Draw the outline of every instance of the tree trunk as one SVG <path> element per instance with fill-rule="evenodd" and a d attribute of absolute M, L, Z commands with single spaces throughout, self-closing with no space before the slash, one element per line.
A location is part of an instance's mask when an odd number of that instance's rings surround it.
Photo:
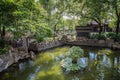
<path fill-rule="evenodd" d="M 0 28 L 0 40 L 2 35 L 1 25 Z"/>
<path fill-rule="evenodd" d="M 118 37 L 119 31 L 120 20 L 118 16 L 116 26 L 116 30 L 115 41 L 118 41 Z"/>
<path fill-rule="evenodd" d="M 3 40 L 5 36 L 5 26 L 2 26 L 1 37 Z"/>
<path fill-rule="evenodd" d="M 100 29 L 99 31 L 99 35 L 101 35 L 102 31 L 102 27 L 100 22 L 98 25 Z"/>
<path fill-rule="evenodd" d="M 120 21 L 118 17 L 116 27 L 116 35 L 118 35 L 119 31 L 119 22 L 120 24 L 119 20 Z"/>
<path fill-rule="evenodd" d="M 54 40 L 57 38 L 55 38 L 57 33 L 56 32 L 56 25 L 58 24 L 55 24 L 54 29 Z"/>
<path fill-rule="evenodd" d="M 1 36 L 0 43 L 0 47 L 4 48 L 5 46 L 5 39 L 4 41 L 5 33 L 5 26 L 2 26 Z"/>

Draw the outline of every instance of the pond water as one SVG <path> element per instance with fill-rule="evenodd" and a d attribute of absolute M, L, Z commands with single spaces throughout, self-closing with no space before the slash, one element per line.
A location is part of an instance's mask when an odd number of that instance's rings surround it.
<path fill-rule="evenodd" d="M 21 62 L 17 64 L 15 64 L 10 67 L 5 71 L 1 73 L 0 74 L 0 80 L 120 80 L 120 51 L 112 51 L 108 49 L 104 49 L 90 48 L 83 48 L 85 53 L 85 58 L 87 58 L 87 64 L 88 62 L 86 69 L 83 71 L 73 72 L 63 71 L 60 65 L 61 59 L 65 57 L 64 56 L 66 52 L 70 47 L 58 47 L 60 48 L 56 48 L 49 50 L 48 50 L 37 55 L 37 58 L 35 60 L 31 60 L 29 59 Z M 101 53 L 99 52 L 102 52 L 103 53 L 99 56 L 97 55 Z M 109 56 L 108 53 L 111 53 Z"/>

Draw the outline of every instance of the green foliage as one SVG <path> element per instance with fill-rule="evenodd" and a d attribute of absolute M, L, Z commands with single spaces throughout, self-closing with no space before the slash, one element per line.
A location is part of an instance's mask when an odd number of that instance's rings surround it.
<path fill-rule="evenodd" d="M 92 0 L 88 1 L 90 0 L 86 0 L 82 2 L 84 2 L 84 3 L 82 11 L 82 15 L 84 18 L 88 18 L 91 19 L 91 20 L 96 22 L 100 24 L 102 23 L 106 23 L 105 22 L 108 18 L 108 11 L 107 13 L 108 9 L 107 4 L 102 0 L 97 1 L 99 0 Z"/>
<path fill-rule="evenodd" d="M 83 49 L 79 48 L 81 47 L 74 46 L 72 47 L 66 52 L 66 56 L 61 62 L 61 66 L 67 71 L 76 71 L 81 70 L 86 67 L 86 64 L 81 63 L 83 62 L 78 62 L 78 59 L 81 59 L 83 57 L 84 53 Z"/>
<path fill-rule="evenodd" d="M 15 0 L 1 0 L 0 3 L 0 16 L 1 18 L 0 23 L 7 26 L 8 25 L 9 25 L 14 22 L 14 18 L 12 17 L 14 17 L 12 13 L 16 10 L 17 6 L 14 1 Z"/>
<path fill-rule="evenodd" d="M 110 8 L 109 7 L 109 12 L 107 12 L 111 14 L 109 15 L 110 17 L 111 22 L 110 23 L 111 28 L 112 27 L 116 27 L 116 31 L 115 31 L 118 36 L 120 24 L 120 0 L 107 0 L 108 3 Z M 116 39 L 115 38 L 115 40 L 116 40 Z"/>
<path fill-rule="evenodd" d="M 84 70 L 82 69 L 86 67 L 86 64 L 78 63 L 73 63 L 73 59 L 68 57 L 67 57 L 61 61 L 61 65 L 65 70 L 66 71 L 73 71 Z"/>
<path fill-rule="evenodd" d="M 115 34 L 115 38 L 114 38 L 116 41 L 120 43 L 120 32 L 119 34 Z"/>
<path fill-rule="evenodd" d="M 88 37 L 91 39 L 97 39 L 99 34 L 92 34 Z"/>
<path fill-rule="evenodd" d="M 117 35 L 113 32 L 109 32 L 108 34 L 107 32 L 107 37 L 110 39 L 115 39 L 115 35 Z"/>
<path fill-rule="evenodd" d="M 116 5 L 118 9 L 117 10 L 119 14 L 119 10 L 120 6 L 118 5 L 120 2 L 119 0 L 96 0 L 65 0 L 59 1 L 61 0 L 37 0 L 39 1 L 31 0 L 1 0 L 0 3 L 0 15 L 1 19 L 0 21 L 1 27 L 5 27 L 6 30 L 9 31 L 14 34 L 16 38 L 23 36 L 28 32 L 30 32 L 33 34 L 35 34 L 35 38 L 39 41 L 43 41 L 44 38 L 53 37 L 53 34 L 55 34 L 55 32 L 52 32 L 56 29 L 64 29 L 68 28 L 71 30 L 73 30 L 75 25 L 85 25 L 92 20 L 93 22 L 93 20 L 100 24 L 100 23 L 104 23 L 109 19 L 113 21 L 110 24 L 110 26 L 115 26 L 117 18 L 115 14 L 116 7 Z M 103 40 L 105 37 L 103 34 L 99 35 L 100 39 L 102 38 Z M 0 30 L 2 29 L 4 28 L 0 28 Z"/>
<path fill-rule="evenodd" d="M 41 27 L 40 29 L 40 26 L 37 30 L 37 31 L 34 36 L 38 42 L 45 40 L 43 39 L 46 38 L 54 36 L 53 35 L 53 31 L 50 29 L 46 27 Z"/>
<path fill-rule="evenodd" d="M 5 45 L 5 40 L 0 38 L 0 47 L 4 47 Z"/>
<path fill-rule="evenodd" d="M 116 38 L 116 41 L 120 43 L 120 33 L 118 34 L 117 34 L 114 32 L 110 32 L 108 33 L 107 34 L 107 38 L 115 40 Z"/>
<path fill-rule="evenodd" d="M 0 39 L 0 55 L 6 53 L 8 50 L 8 45 L 7 45 L 5 40 L 4 39 Z"/>
<path fill-rule="evenodd" d="M 83 57 L 84 53 L 83 49 L 81 49 L 81 48 L 77 46 L 74 46 L 70 48 L 66 54 L 67 54 L 67 56 L 73 59 L 74 59 L 78 58 Z"/>
<path fill-rule="evenodd" d="M 8 50 L 8 45 L 4 45 L 4 47 L 1 47 L 0 45 L 0 55 L 5 54 Z"/>
<path fill-rule="evenodd" d="M 111 55 L 113 52 L 111 50 L 107 49 L 103 50 L 100 50 L 98 51 L 98 55 Z"/>
<path fill-rule="evenodd" d="M 108 33 L 103 33 L 99 34 L 99 33 L 92 34 L 87 38 L 92 39 L 104 40 L 109 39 L 114 39 L 112 40 L 116 39 L 116 41 L 120 43 L 120 32 L 117 36 L 115 32 L 106 32 Z"/>
<path fill-rule="evenodd" d="M 92 34 L 88 37 L 91 39 L 105 40 L 107 38 L 106 33 L 100 33 L 102 34 L 96 33 L 94 34 Z"/>
<path fill-rule="evenodd" d="M 72 77 L 72 80 L 81 80 L 77 77 L 75 75 L 73 79 Z"/>
<path fill-rule="evenodd" d="M 17 1 L 13 0 L 9 0 L 3 1 L 4 0 L 0 1 L 0 8 L 1 6 L 0 12 L 1 10 L 0 14 L 1 18 L 2 18 L 0 22 L 1 22 L 2 27 L 5 26 L 6 30 L 9 31 L 14 34 L 15 38 L 18 38 L 22 36 L 26 35 L 27 31 L 28 32 L 35 34 L 35 39 L 36 37 L 38 41 L 42 41 L 45 37 L 51 37 L 53 33 L 52 28 L 48 26 L 48 22 L 46 21 L 48 17 L 48 13 L 47 12 L 44 8 L 39 2 L 35 2 L 34 0 L 21 0 Z"/>
<path fill-rule="evenodd" d="M 105 40 L 107 38 L 106 33 L 102 33 L 98 35 L 98 39 L 101 40 Z"/>

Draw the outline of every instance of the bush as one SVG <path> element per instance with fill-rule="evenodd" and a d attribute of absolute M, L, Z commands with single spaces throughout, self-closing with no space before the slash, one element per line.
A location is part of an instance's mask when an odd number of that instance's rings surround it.
<path fill-rule="evenodd" d="M 8 45 L 7 45 L 5 40 L 4 39 L 0 39 L 0 55 L 3 54 L 8 51 Z"/>
<path fill-rule="evenodd" d="M 75 71 L 82 70 L 87 66 L 85 62 L 85 64 L 81 62 L 79 62 L 78 61 L 79 58 L 79 61 L 82 61 L 84 56 L 84 52 L 82 48 L 81 50 L 81 48 L 77 46 L 74 46 L 70 48 L 66 53 L 66 57 L 67 58 L 63 59 L 62 58 L 61 65 L 63 68 L 64 69 L 66 70 L 64 71 Z"/>
<path fill-rule="evenodd" d="M 0 47 L 3 48 L 4 47 L 6 42 L 5 39 L 0 39 Z"/>
<path fill-rule="evenodd" d="M 105 40 L 107 38 L 106 33 L 100 33 L 102 34 L 96 33 L 94 34 L 92 34 L 88 37 L 91 39 Z"/>
<path fill-rule="evenodd" d="M 108 33 L 107 34 L 107 38 L 111 39 L 115 39 L 115 33 L 114 32 L 110 32 Z"/>
<path fill-rule="evenodd" d="M 97 39 L 99 40 L 103 40 L 107 39 L 106 33 L 102 33 L 100 34 L 99 34 Z"/>
<path fill-rule="evenodd" d="M 107 34 L 107 38 L 112 39 L 120 43 L 120 32 L 117 36 L 115 32 L 110 32 L 108 33 Z"/>
<path fill-rule="evenodd" d="M 70 58 L 74 59 L 78 58 L 83 57 L 84 53 L 83 49 L 81 49 L 81 48 L 77 46 L 73 46 L 73 47 L 69 49 L 67 53 L 68 57 L 72 57 Z"/>
<path fill-rule="evenodd" d="M 91 39 L 97 39 L 99 34 L 92 34 L 88 37 Z"/>
<path fill-rule="evenodd" d="M 117 36 L 116 34 L 114 39 L 118 42 L 120 43 L 120 32 Z"/>
<path fill-rule="evenodd" d="M 0 47 L 0 55 L 6 53 L 8 50 L 8 45 L 5 45 L 4 48 Z"/>

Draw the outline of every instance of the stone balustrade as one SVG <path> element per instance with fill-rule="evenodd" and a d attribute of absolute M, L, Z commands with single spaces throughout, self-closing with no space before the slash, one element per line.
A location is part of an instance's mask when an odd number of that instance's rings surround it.
<path fill-rule="evenodd" d="M 118 42 L 114 42 L 114 41 L 109 39 L 105 40 L 99 40 L 95 39 L 97 40 L 92 39 L 88 39 L 86 38 L 87 39 L 83 38 L 78 38 L 78 39 L 72 42 L 67 41 L 65 44 L 68 45 L 72 45 L 85 46 L 90 46 L 97 47 L 95 46 L 99 47 L 103 47 L 115 49 L 120 49 L 120 44 Z"/>

